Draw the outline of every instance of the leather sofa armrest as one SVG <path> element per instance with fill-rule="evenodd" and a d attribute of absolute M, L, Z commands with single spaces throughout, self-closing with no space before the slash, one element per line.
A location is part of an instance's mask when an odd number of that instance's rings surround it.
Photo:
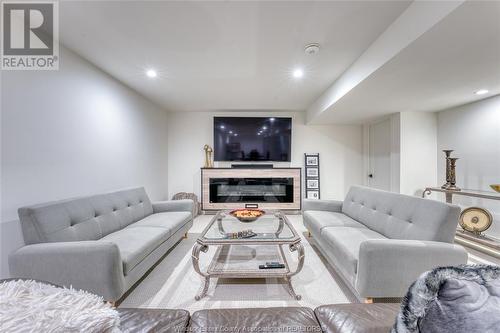
<path fill-rule="evenodd" d="M 189 199 L 184 199 L 180 200 L 175 200 L 163 201 L 153 202 L 152 205 L 153 209 L 153 213 L 157 213 L 173 211 L 181 211 L 192 212 L 194 203 L 193 200 Z"/>
<path fill-rule="evenodd" d="M 62 286 L 85 290 L 103 296 L 106 301 L 117 301 L 124 292 L 124 284 L 123 265 L 119 250 L 116 244 L 110 242 L 90 241 L 79 241 L 75 242 L 61 242 L 33 244 L 22 247 L 9 256 L 9 262 L 10 272 L 13 277 L 32 279 L 50 282 Z"/>
<path fill-rule="evenodd" d="M 449 243 L 429 241 L 389 239 L 365 240 L 360 246 L 355 288 L 362 297 L 401 297 L 405 295 L 409 286 L 424 272 L 440 266 L 453 266 L 466 263 L 469 256 L 462 246 Z"/>
<path fill-rule="evenodd" d="M 314 210 L 317 211 L 322 211 L 341 212 L 342 210 L 342 206 L 343 202 L 342 201 L 332 200 L 316 200 L 304 199 L 302 203 L 303 204 L 302 209 L 304 211 Z"/>

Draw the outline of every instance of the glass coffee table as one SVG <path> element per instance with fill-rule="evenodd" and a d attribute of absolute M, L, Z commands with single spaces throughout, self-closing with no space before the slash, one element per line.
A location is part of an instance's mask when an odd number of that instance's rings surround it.
<path fill-rule="evenodd" d="M 299 236 L 285 215 L 281 211 L 269 212 L 252 222 L 241 222 L 226 211 L 219 211 L 204 230 L 194 246 L 192 252 L 192 261 L 195 271 L 204 278 L 204 284 L 202 289 L 195 299 L 199 300 L 207 294 L 211 278 L 280 278 L 284 280 L 288 291 L 296 300 L 300 300 L 301 296 L 296 294 L 291 283 L 291 278 L 300 272 L 304 263 L 304 250 Z M 206 253 L 211 245 L 216 247 L 216 251 L 206 271 L 202 271 L 199 264 L 200 252 Z M 291 271 L 283 249 L 286 245 L 291 252 L 298 252 L 298 263 L 295 270 Z M 280 268 L 262 269 L 258 266 L 274 262 L 281 263 L 284 267 Z M 252 230 L 252 237 L 245 238 L 241 236 L 250 236 L 241 232 Z"/>

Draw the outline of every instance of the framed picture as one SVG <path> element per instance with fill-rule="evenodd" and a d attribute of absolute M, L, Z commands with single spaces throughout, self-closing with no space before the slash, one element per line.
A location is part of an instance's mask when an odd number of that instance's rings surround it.
<path fill-rule="evenodd" d="M 317 190 L 310 190 L 312 191 L 307 191 L 306 198 L 309 199 L 315 199 L 315 200 L 319 199 L 319 191 Z"/>
<path fill-rule="evenodd" d="M 305 153 L 304 155 L 305 171 L 304 169 L 305 179 L 305 188 L 304 195 L 306 199 L 320 200 L 320 172 L 319 153 Z"/>
<path fill-rule="evenodd" d="M 319 189 L 319 180 L 315 179 L 308 179 L 306 184 L 306 188 L 309 189 Z"/>
<path fill-rule="evenodd" d="M 318 166 L 319 164 L 319 156 L 315 155 L 306 155 L 306 166 Z"/>
<path fill-rule="evenodd" d="M 319 175 L 319 169 L 316 167 L 308 167 L 310 168 L 306 168 L 306 175 L 308 178 L 311 177 L 318 177 Z"/>

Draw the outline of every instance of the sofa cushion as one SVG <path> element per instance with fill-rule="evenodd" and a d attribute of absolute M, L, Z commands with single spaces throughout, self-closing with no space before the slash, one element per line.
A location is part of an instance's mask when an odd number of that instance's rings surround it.
<path fill-rule="evenodd" d="M 338 262 L 339 268 L 345 273 L 352 278 L 357 272 L 357 265 L 359 257 L 359 249 L 362 242 L 372 239 L 386 239 L 386 237 L 374 231 L 367 228 L 339 227 L 326 227 L 321 230 L 321 235 L 330 249 L 332 253 Z"/>
<path fill-rule="evenodd" d="M 324 333 L 387 333 L 389 332 L 399 310 L 400 306 L 398 303 L 389 303 L 387 304 L 344 304 L 324 305 L 317 308 L 314 311 Z"/>
<path fill-rule="evenodd" d="M 185 310 L 153 309 L 125 308 L 117 308 L 120 318 L 120 330 L 123 332 L 150 332 L 173 333 L 178 333 L 185 332 L 189 321 L 189 312 Z"/>
<path fill-rule="evenodd" d="M 121 229 L 134 222 L 138 221 L 153 213 L 152 205 L 143 187 L 84 197 L 23 207 L 18 210 L 24 237 L 26 244 L 49 242 L 61 242 L 74 241 L 97 240 L 111 233 Z"/>
<path fill-rule="evenodd" d="M 250 308 L 202 310 L 194 312 L 191 317 L 190 326 L 188 331 L 196 333 L 209 332 L 216 333 L 221 332 L 321 332 L 320 327 L 315 317 L 313 310 L 303 307 L 285 307 L 281 308 Z"/>
<path fill-rule="evenodd" d="M 304 223 L 310 230 L 313 234 L 320 235 L 322 229 L 326 227 L 353 227 L 366 228 L 364 225 L 354 220 L 348 216 L 342 213 L 333 212 L 327 211 L 304 211 L 303 215 Z"/>
<path fill-rule="evenodd" d="M 128 226 L 127 228 L 148 227 L 158 227 L 168 229 L 170 232 L 170 234 L 174 234 L 178 230 L 191 219 L 191 212 L 178 211 L 180 212 L 169 212 L 159 213 L 153 214 L 139 221 Z"/>
<path fill-rule="evenodd" d="M 108 235 L 99 240 L 99 241 L 115 243 L 118 246 L 123 263 L 123 269 L 125 276 L 138 264 L 161 244 L 169 238 L 171 234 L 169 229 L 156 227 L 136 227 L 134 228 L 126 228 Z"/>
<path fill-rule="evenodd" d="M 454 238 L 460 212 L 460 207 L 437 201 L 357 186 L 352 186 L 345 199 L 342 206 L 342 212 L 357 221 L 361 222 L 369 228 L 389 238 L 396 239 L 439 241 L 452 243 Z"/>

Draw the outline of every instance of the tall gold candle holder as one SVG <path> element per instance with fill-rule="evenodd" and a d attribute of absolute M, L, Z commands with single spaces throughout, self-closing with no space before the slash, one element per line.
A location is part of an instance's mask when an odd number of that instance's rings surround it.
<path fill-rule="evenodd" d="M 446 176 L 445 174 L 446 179 L 446 183 L 441 186 L 442 189 L 448 189 L 450 186 L 451 185 L 450 180 L 451 168 L 450 157 L 453 150 L 443 150 L 444 154 L 445 152 L 446 160 Z"/>

